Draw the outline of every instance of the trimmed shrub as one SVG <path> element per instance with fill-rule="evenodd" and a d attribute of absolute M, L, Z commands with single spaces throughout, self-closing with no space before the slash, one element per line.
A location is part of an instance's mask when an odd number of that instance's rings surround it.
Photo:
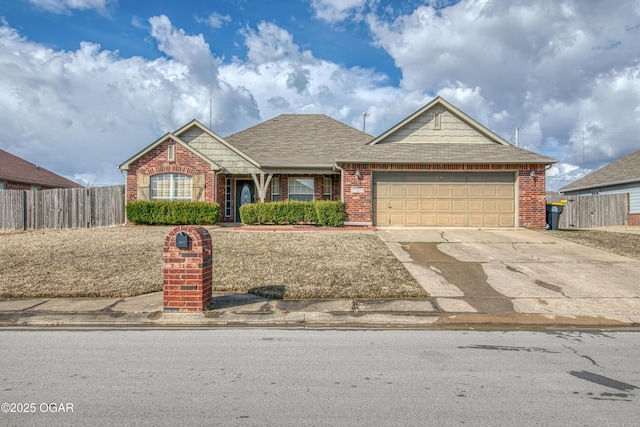
<path fill-rule="evenodd" d="M 240 215 L 241 221 L 245 224 L 315 224 L 325 226 L 339 227 L 344 225 L 345 214 L 344 203 L 333 201 L 315 201 L 311 202 L 289 201 L 282 202 L 258 203 L 247 204 L 240 207 Z"/>
<path fill-rule="evenodd" d="M 126 207 L 127 219 L 134 224 L 143 225 L 211 225 L 217 223 L 220 218 L 220 206 L 216 203 L 199 202 L 177 201 L 136 201 L 128 203 Z"/>
<path fill-rule="evenodd" d="M 322 225 L 334 227 L 340 227 L 344 225 L 345 217 L 346 217 L 344 204 L 343 202 L 323 201 L 317 201 L 315 204 L 317 215 L 318 223 Z"/>

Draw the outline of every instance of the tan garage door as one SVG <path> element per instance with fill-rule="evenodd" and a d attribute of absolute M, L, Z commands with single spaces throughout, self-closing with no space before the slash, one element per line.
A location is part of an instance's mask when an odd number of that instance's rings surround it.
<path fill-rule="evenodd" d="M 475 173 L 471 172 L 451 173 L 427 173 L 407 172 L 399 173 L 379 172 L 374 174 L 373 192 L 374 196 L 374 224 L 381 226 L 387 225 L 396 226 L 449 226 L 472 227 L 513 227 L 515 223 L 515 173 Z"/>

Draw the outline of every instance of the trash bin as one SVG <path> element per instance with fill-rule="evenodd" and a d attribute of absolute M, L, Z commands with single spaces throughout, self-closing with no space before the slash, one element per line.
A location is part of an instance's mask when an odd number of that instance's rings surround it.
<path fill-rule="evenodd" d="M 556 202 L 546 204 L 546 217 L 547 229 L 558 230 L 559 219 L 560 213 L 561 215 L 563 211 L 564 205 L 565 204 Z"/>

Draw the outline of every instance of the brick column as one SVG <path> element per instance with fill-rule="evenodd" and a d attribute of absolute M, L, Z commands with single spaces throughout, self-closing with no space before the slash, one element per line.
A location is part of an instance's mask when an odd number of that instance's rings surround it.
<path fill-rule="evenodd" d="M 202 311 L 210 305 L 212 297 L 212 243 L 211 236 L 205 228 L 196 226 L 178 226 L 171 230 L 165 239 L 163 255 L 163 311 L 185 312 Z M 186 248 L 177 248 L 176 236 L 182 232 L 188 236 L 188 243 Z"/>

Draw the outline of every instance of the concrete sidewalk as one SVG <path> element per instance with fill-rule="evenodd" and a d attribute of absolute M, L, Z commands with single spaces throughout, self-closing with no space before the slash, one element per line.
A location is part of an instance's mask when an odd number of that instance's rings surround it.
<path fill-rule="evenodd" d="M 270 300 L 246 294 L 215 294 L 211 309 L 202 313 L 162 313 L 162 292 L 132 298 L 4 300 L 0 302 L 0 326 L 119 327 L 151 326 L 158 327 L 222 327 L 226 326 L 267 327 L 357 327 L 386 328 L 390 327 L 421 328 L 525 329 L 530 328 L 612 328 L 640 326 L 640 301 L 620 298 L 599 301 L 583 300 L 572 301 L 573 307 L 589 307 L 587 314 L 550 313 L 546 307 L 538 312 L 520 313 L 488 313 L 447 311 L 439 307 L 435 299 L 381 300 L 350 300 L 294 301 Z"/>

